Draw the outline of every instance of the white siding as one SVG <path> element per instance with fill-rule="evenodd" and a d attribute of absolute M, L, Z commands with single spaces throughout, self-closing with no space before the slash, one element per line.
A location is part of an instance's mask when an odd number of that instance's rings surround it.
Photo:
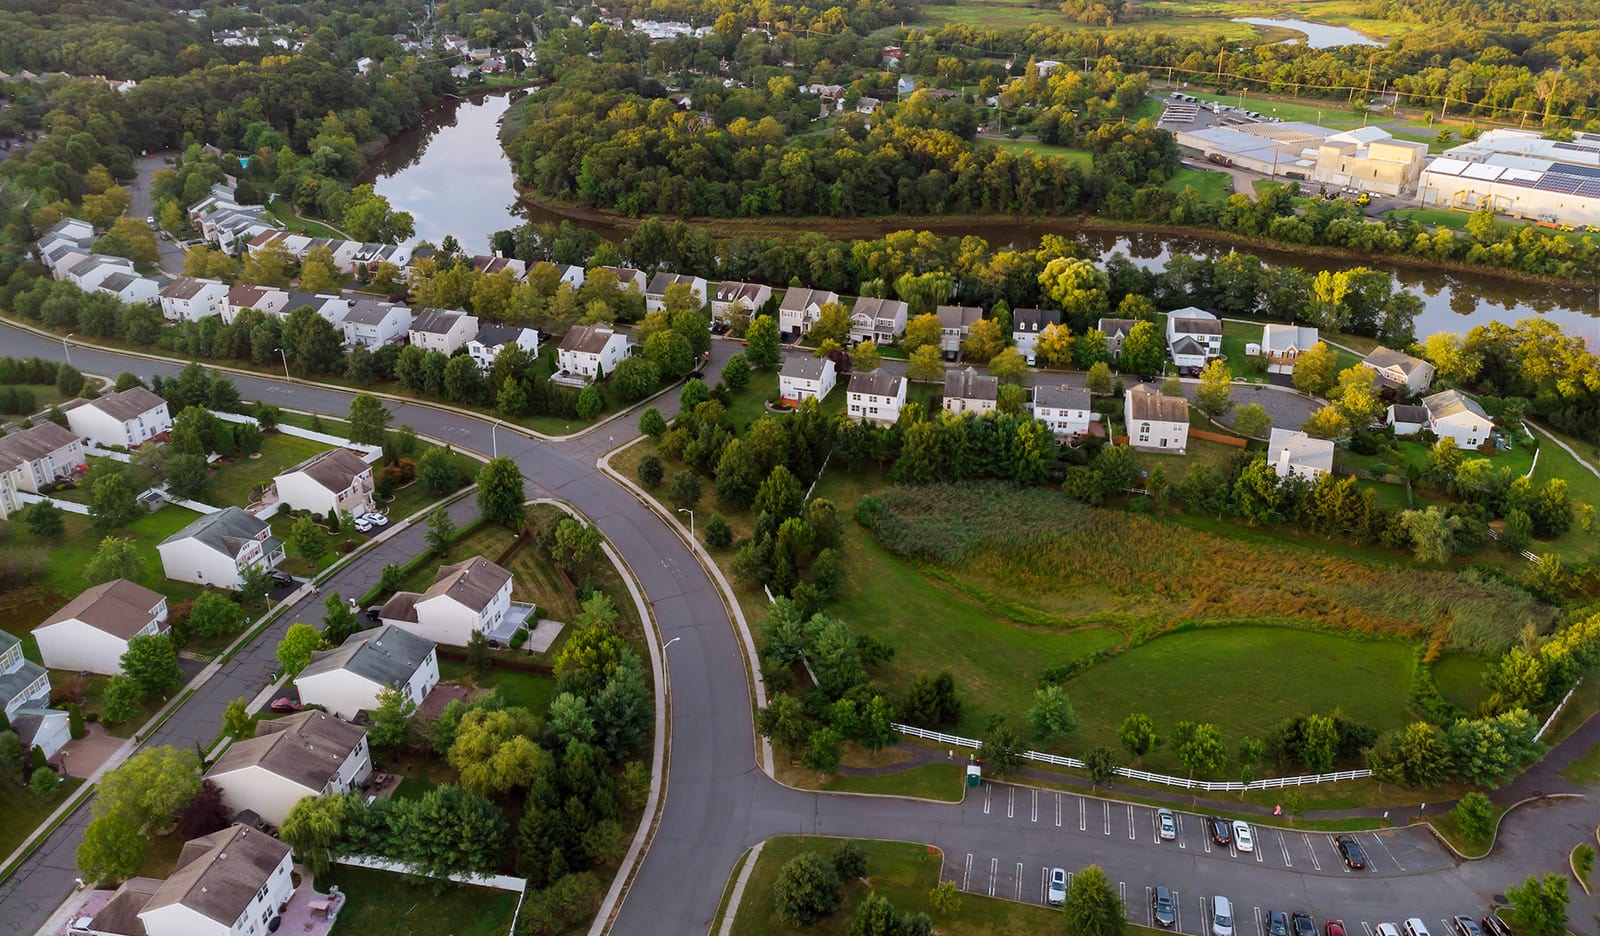
<path fill-rule="evenodd" d="M 121 674 L 120 656 L 127 651 L 127 641 L 75 619 L 35 629 L 34 633 L 44 665 L 52 669 L 78 671 L 82 670 L 105 675 Z"/>

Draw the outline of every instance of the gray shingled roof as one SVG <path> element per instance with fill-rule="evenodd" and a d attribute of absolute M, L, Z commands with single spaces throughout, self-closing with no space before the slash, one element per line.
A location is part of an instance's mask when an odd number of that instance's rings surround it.
<path fill-rule="evenodd" d="M 1046 310 L 1026 308 L 1012 310 L 1013 330 L 1017 332 L 1039 333 L 1050 325 L 1059 325 L 1061 321 L 1061 312 L 1054 310 Z"/>
<path fill-rule="evenodd" d="M 1035 405 L 1063 409 L 1087 410 L 1091 408 L 1091 396 L 1088 389 L 1062 384 L 1058 385 L 1040 385 L 1035 387 L 1034 399 Z"/>
<path fill-rule="evenodd" d="M 476 611 L 482 611 L 505 584 L 511 580 L 511 573 L 482 556 L 476 556 L 456 564 L 441 566 L 434 584 L 424 592 L 419 601 L 447 595 L 466 607 Z"/>
<path fill-rule="evenodd" d="M 1475 401 L 1456 390 L 1450 389 L 1423 398 L 1420 402 L 1434 420 L 1462 413 L 1469 413 L 1485 420 L 1489 418 L 1482 408 Z"/>
<path fill-rule="evenodd" d="M 34 683 L 39 677 L 47 674 L 47 670 L 39 664 L 24 658 L 17 668 L 8 673 L 0 674 L 0 711 L 3 711 L 5 704 Z M 0 632 L 7 640 L 2 642 L 8 644 L 16 642 L 16 637 Z"/>
<path fill-rule="evenodd" d="M 139 278 L 124 271 L 112 274 L 101 281 L 99 289 L 113 293 L 120 293 Z"/>
<path fill-rule="evenodd" d="M 791 378 L 812 381 L 820 380 L 823 374 L 829 359 L 825 358 L 820 358 L 808 356 L 788 356 L 784 360 L 780 375 Z"/>
<path fill-rule="evenodd" d="M 892 397 L 898 395 L 901 378 L 879 369 L 869 371 L 857 372 L 852 375 L 848 390 L 853 393 Z"/>
<path fill-rule="evenodd" d="M 262 887 L 290 851 L 289 846 L 261 831 L 235 826 L 185 843 L 175 871 L 162 883 L 142 909 L 148 911 L 176 904 L 184 906 L 229 928 L 251 904 Z"/>
<path fill-rule="evenodd" d="M 1099 318 L 1097 325 L 1098 330 L 1107 337 L 1126 336 L 1138 320 L 1117 318 Z"/>
<path fill-rule="evenodd" d="M 268 524 L 239 507 L 231 506 L 200 517 L 166 539 L 163 544 L 172 543 L 191 538 L 199 541 L 215 550 L 231 557 L 236 557 L 246 541 L 257 539 L 260 533 L 268 529 Z"/>
<path fill-rule="evenodd" d="M 908 310 L 906 305 L 903 301 L 870 297 L 860 297 L 856 301 L 851 310 L 852 315 L 860 314 L 869 316 L 875 319 L 896 319 Z"/>
<path fill-rule="evenodd" d="M 278 477 L 302 471 L 320 486 L 333 493 L 343 492 L 350 487 L 355 478 L 370 470 L 370 466 L 359 456 L 349 449 L 340 447 L 321 452 L 282 473 Z"/>
<path fill-rule="evenodd" d="M 125 640 L 133 636 L 149 624 L 153 618 L 152 612 L 164 599 L 162 595 L 129 580 L 120 578 L 112 581 L 92 586 L 70 601 L 38 626 L 42 628 L 75 619 L 99 630 Z"/>
<path fill-rule="evenodd" d="M 219 285 L 219 281 L 184 276 L 174 280 L 165 288 L 161 292 L 162 298 L 170 298 L 180 300 L 187 300 L 191 299 L 208 286 Z"/>
<path fill-rule="evenodd" d="M 84 405 L 90 406 L 119 421 L 125 421 L 136 418 L 151 410 L 163 405 L 166 401 L 155 393 L 141 386 L 135 386 L 126 390 L 113 393 L 91 400 L 85 401 Z"/>
<path fill-rule="evenodd" d="M 338 648 L 314 653 L 309 664 L 302 671 L 299 678 L 345 669 L 382 686 L 405 685 L 434 651 L 435 643 L 392 625 L 384 625 L 353 634 Z"/>
<path fill-rule="evenodd" d="M 1402 373 L 1408 375 L 1421 366 L 1425 366 L 1427 362 L 1399 351 L 1380 346 L 1375 348 L 1363 359 L 1364 363 L 1376 369 L 1384 369 L 1398 366 Z"/>
<path fill-rule="evenodd" d="M 980 374 L 971 366 L 958 370 L 947 371 L 944 378 L 943 393 L 945 398 L 991 401 L 997 400 L 998 390 L 998 378 L 992 376 Z"/>
<path fill-rule="evenodd" d="M 795 287 L 787 290 L 780 304 L 780 310 L 801 311 L 814 304 L 818 306 L 832 302 L 838 302 L 837 295 L 829 291 L 804 287 Z"/>
<path fill-rule="evenodd" d="M 384 321 L 397 307 L 394 303 L 382 302 L 368 298 L 355 301 L 343 321 L 354 324 L 377 325 Z"/>
<path fill-rule="evenodd" d="M 414 332 L 446 335 L 465 313 L 460 311 L 433 309 L 424 309 L 414 320 L 410 328 Z"/>
<path fill-rule="evenodd" d="M 1400 422 L 1423 425 L 1428 422 L 1428 410 L 1424 407 L 1419 405 L 1395 404 L 1392 408 L 1394 422 Z"/>
<path fill-rule="evenodd" d="M 143 922 L 138 916 L 164 882 L 158 878 L 132 877 L 123 882 L 112 897 L 93 917 L 92 929 L 96 932 L 145 936 L 146 932 Z"/>
<path fill-rule="evenodd" d="M 559 346 L 560 350 L 582 353 L 601 353 L 614 333 L 613 331 L 600 325 L 581 325 L 572 327 L 563 338 Z"/>
<path fill-rule="evenodd" d="M 936 306 L 936 314 L 939 319 L 942 328 L 951 329 L 967 327 L 982 318 L 982 309 L 978 307 L 971 307 L 947 305 Z"/>
<path fill-rule="evenodd" d="M 479 327 L 475 340 L 487 347 L 495 347 L 516 341 L 524 330 L 520 327 L 500 324 L 484 324 Z"/>
<path fill-rule="evenodd" d="M 315 710 L 257 723 L 255 737 L 234 743 L 220 756 L 207 773 L 208 778 L 255 766 L 319 793 L 338 772 L 340 767 L 365 736 L 364 729 L 325 712 Z"/>
<path fill-rule="evenodd" d="M 42 458 L 77 441 L 77 436 L 71 431 L 52 422 L 44 421 L 30 428 L 0 438 L 0 469 L 11 469 L 24 463 Z"/>

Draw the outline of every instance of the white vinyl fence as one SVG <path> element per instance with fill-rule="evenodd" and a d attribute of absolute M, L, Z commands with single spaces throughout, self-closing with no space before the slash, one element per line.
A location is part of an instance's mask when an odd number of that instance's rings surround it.
<path fill-rule="evenodd" d="M 1204 792 L 1234 792 L 1279 788 L 1368 778 L 1372 775 L 1370 770 L 1362 769 L 1322 774 L 1260 779 L 1247 783 L 1235 781 L 1204 781 L 1148 772 L 1125 767 L 1117 767 L 1114 774 L 1122 778 Z M 981 741 L 897 723 L 892 726 L 902 734 L 946 745 L 976 750 L 981 748 Z M 1086 765 L 1080 759 L 1027 750 L 1023 755 L 1024 759 L 1053 766 L 1083 769 Z"/>

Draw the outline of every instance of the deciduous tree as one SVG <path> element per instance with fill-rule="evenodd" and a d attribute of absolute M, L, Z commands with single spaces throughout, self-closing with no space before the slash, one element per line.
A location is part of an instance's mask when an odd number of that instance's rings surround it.
<path fill-rule="evenodd" d="M 312 625 L 301 623 L 291 624 L 276 650 L 276 657 L 284 672 L 292 676 L 298 674 L 309 662 L 312 654 L 323 647 L 322 637 Z"/>
<path fill-rule="evenodd" d="M 515 461 L 507 457 L 500 457 L 491 460 L 480 469 L 477 478 L 478 484 L 477 501 L 480 512 L 487 521 L 509 527 L 515 527 L 523 521 L 524 481 L 521 472 Z"/>

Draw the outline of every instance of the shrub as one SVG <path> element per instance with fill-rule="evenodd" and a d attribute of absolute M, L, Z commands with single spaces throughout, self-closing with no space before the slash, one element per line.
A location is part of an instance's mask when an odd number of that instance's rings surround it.
<path fill-rule="evenodd" d="M 1493 805 L 1484 793 L 1474 791 L 1468 793 L 1462 797 L 1452 811 L 1451 815 L 1464 840 L 1474 845 L 1486 844 L 1493 834 L 1497 815 Z"/>
<path fill-rule="evenodd" d="M 529 635 L 526 628 L 518 627 L 509 640 L 509 646 L 514 649 L 522 646 L 527 640 Z"/>

